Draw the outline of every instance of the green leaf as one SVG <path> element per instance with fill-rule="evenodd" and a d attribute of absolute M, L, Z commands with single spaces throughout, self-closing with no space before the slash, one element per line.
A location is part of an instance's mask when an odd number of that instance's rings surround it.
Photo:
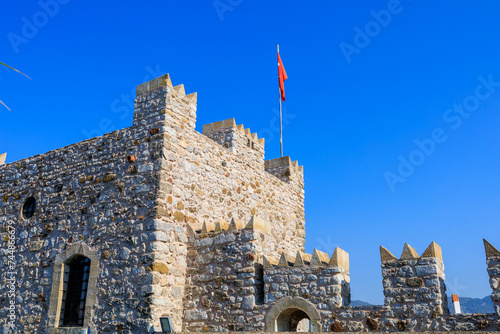
<path fill-rule="evenodd" d="M 31 80 L 31 78 L 25 74 L 18 70 L 2 62 L 0 62 L 0 65 L 2 65 L 19 73 L 25 76 Z M 1 102 L 4 106 L 6 104 L 3 104 L 0 100 L 0 104 Z"/>

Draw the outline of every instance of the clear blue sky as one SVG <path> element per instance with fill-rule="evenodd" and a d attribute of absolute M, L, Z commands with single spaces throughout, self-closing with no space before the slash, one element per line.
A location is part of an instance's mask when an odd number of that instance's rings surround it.
<path fill-rule="evenodd" d="M 287 73 L 284 138 L 284 152 L 305 167 L 307 252 L 317 248 L 331 253 L 337 245 L 350 253 L 352 298 L 382 304 L 379 244 L 399 256 L 406 241 L 421 254 L 433 240 L 443 247 L 449 293 L 480 298 L 490 294 L 482 240 L 483 236 L 500 248 L 499 224 L 500 220 L 500 82 L 500 2 L 491 0 L 442 3 L 417 0 L 385 1 L 297 1 L 217 0 L 215 9 L 213 1 L 96 1 L 60 0 L 59 8 L 42 6 L 36 1 L 9 2 L 1 13 L 1 60 L 27 73 L 33 80 L 0 68 L 0 97 L 12 110 L 1 109 L 0 153 L 8 152 L 7 163 L 132 125 L 134 90 L 138 84 L 165 73 L 170 73 L 174 84 L 184 83 L 187 93 L 198 91 L 198 126 L 232 117 L 266 138 L 266 159 L 279 157 L 276 111 L 278 101 L 276 47 L 278 42 Z M 417 146 L 416 140 L 426 145 L 424 151 Z"/>

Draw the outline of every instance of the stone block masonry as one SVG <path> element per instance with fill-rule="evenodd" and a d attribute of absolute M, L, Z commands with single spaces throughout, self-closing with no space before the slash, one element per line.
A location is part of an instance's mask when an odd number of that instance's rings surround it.
<path fill-rule="evenodd" d="M 486 255 L 488 269 L 487 270 L 490 278 L 489 282 L 491 287 L 493 291 L 491 296 L 492 302 L 493 300 L 495 310 L 498 315 L 500 315 L 500 251 L 497 249 L 486 240 L 484 238 L 484 244 Z"/>
<path fill-rule="evenodd" d="M 138 85 L 133 123 L 131 127 L 5 165 L 5 154 L 0 155 L 0 223 L 3 229 L 0 258 L 0 300 L 5 307 L 0 310 L 0 333 L 75 334 L 86 328 L 92 333 L 151 333 L 160 331 L 160 317 L 171 317 L 176 332 L 293 331 L 309 328 L 311 332 L 332 331 L 500 331 L 500 251 L 484 240 L 495 314 L 453 315 L 447 310 L 444 268 L 440 247 L 433 242 L 421 256 L 407 244 L 399 260 L 385 248 L 380 248 L 385 306 L 350 307 L 349 254 L 337 247 L 331 257 L 319 250 L 305 254 L 304 176 L 302 167 L 288 157 L 265 160 L 264 141 L 231 119 L 205 125 L 202 133 L 196 132 L 197 93 L 187 94 L 183 85 L 173 86 L 169 74 Z M 79 325 L 65 320 L 68 286 L 81 289 L 86 302 L 79 313 Z M 88 271 L 81 278 L 81 287 L 73 287 L 71 273 L 76 262 L 86 264 Z"/>
<path fill-rule="evenodd" d="M 96 302 L 86 306 L 84 324 L 98 332 L 107 333 L 148 332 L 159 329 L 159 317 L 166 314 L 172 318 L 176 328 L 182 328 L 185 316 L 183 301 L 188 270 L 188 229 L 199 230 L 205 221 L 236 220 L 248 221 L 256 214 L 273 223 L 267 236 L 266 253 L 277 256 L 283 252 L 294 253 L 304 248 L 305 240 L 304 198 L 302 170 L 297 167 L 296 177 L 285 182 L 265 170 L 263 141 L 239 126 L 234 134 L 233 146 L 229 147 L 195 131 L 197 93 L 186 95 L 183 85 L 173 86 L 168 74 L 138 86 L 133 123 L 131 127 L 36 156 L 0 166 L 0 222 L 6 231 L 11 222 L 15 230 L 10 241 L 7 233 L 2 239 L 4 249 L 10 242 L 15 244 L 14 262 L 16 273 L 16 325 L 11 330 L 15 332 L 44 333 L 48 328 L 54 333 L 68 331 L 60 325 L 61 285 L 54 291 L 52 283 L 57 276 L 54 265 L 57 256 L 78 242 L 97 252 L 92 264 L 97 265 Z M 31 196 L 35 202 L 33 217 L 23 217 L 23 207 Z M 0 326 L 6 325 L 7 313 L 4 309 L 0 311 Z M 8 264 L 7 252 L 0 253 L 0 265 Z M 8 272 L 0 271 L 0 280 L 5 287 Z M 7 300 L 6 292 L 3 288 L 0 298 Z M 55 309 L 53 316 L 48 314 L 49 307 Z"/>
<path fill-rule="evenodd" d="M 234 153 L 240 153 L 246 156 L 249 162 L 253 162 L 262 165 L 264 162 L 264 139 L 259 139 L 256 133 L 252 134 L 249 129 L 245 129 L 243 125 L 236 125 L 236 120 L 233 118 L 227 120 L 209 124 L 203 126 L 203 134 Z"/>
<path fill-rule="evenodd" d="M 383 331 L 389 332 L 404 331 L 416 332 L 437 331 L 500 331 L 500 323 L 498 314 L 450 314 L 447 305 L 444 269 L 441 248 L 433 241 L 420 257 L 410 245 L 405 244 L 401 255 L 399 259 L 388 250 L 381 246 L 380 251 L 385 302 L 384 306 L 376 306 L 340 307 L 332 312 L 332 316 L 324 326 L 325 330 L 336 332 Z M 488 272 L 496 278 L 495 270 L 499 253 L 493 246 L 485 241 L 485 247 L 489 265 Z M 496 285 L 492 284 L 494 298 Z"/>
<path fill-rule="evenodd" d="M 290 258 L 284 252 L 276 266 L 271 263 L 275 262 L 264 258 L 264 277 L 265 285 L 264 290 L 266 303 L 271 303 L 289 296 L 295 297 L 299 296 L 310 301 L 321 312 L 329 316 L 331 311 L 350 304 L 350 282 L 349 273 L 348 254 L 344 251 L 337 247 L 335 250 L 331 261 L 328 255 L 318 250 L 314 250 L 313 255 L 297 252 L 295 258 Z M 348 258 L 340 264 L 334 260 L 341 257 Z"/>
<path fill-rule="evenodd" d="M 280 256 L 280 261 L 275 261 L 276 255 L 270 247 L 274 242 L 271 223 L 254 215 L 246 224 L 233 218 L 230 223 L 223 221 L 212 224 L 205 223 L 200 231 L 189 231 L 187 283 L 184 303 L 186 310 L 183 329 L 195 332 L 212 331 L 256 331 L 289 329 L 286 325 L 281 327 L 269 319 L 271 314 L 281 315 L 280 304 L 311 308 L 309 320 L 317 313 L 319 329 L 321 316 L 326 320 L 331 316 L 331 311 L 343 305 L 349 305 L 350 298 L 348 253 L 337 248 L 331 258 L 326 254 L 316 249 L 312 255 L 298 251 L 292 261 L 284 251 Z"/>
<path fill-rule="evenodd" d="M 381 247 L 383 285 L 384 289 L 385 304 L 391 308 L 396 316 L 411 316 L 419 318 L 427 318 L 431 316 L 435 317 L 444 313 L 449 313 L 446 296 L 444 282 L 444 266 L 442 260 L 441 249 L 434 241 L 420 257 L 414 249 L 406 243 L 399 261 L 386 249 Z"/>
<path fill-rule="evenodd" d="M 264 252 L 268 251 L 273 239 L 265 232 L 268 230 L 267 223 L 255 224 L 259 217 L 253 217 L 247 224 L 243 224 L 233 218 L 231 223 L 224 222 L 218 222 L 213 229 L 205 226 L 201 231 L 190 233 L 190 246 L 188 252 L 188 263 L 187 282 L 184 300 L 186 310 L 184 322 L 184 329 L 195 332 L 210 331 L 246 330 L 253 331 L 263 330 L 264 314 L 268 306 L 264 305 L 264 282 L 263 269 L 261 263 Z"/>
<path fill-rule="evenodd" d="M 0 222 L 5 229 L 10 222 L 15 230 L 13 268 L 16 290 L 16 310 L 17 320 L 13 332 L 45 333 L 45 329 L 59 329 L 59 319 L 50 320 L 49 309 L 54 306 L 50 300 L 59 300 L 52 290 L 57 256 L 76 243 L 81 243 L 96 250 L 98 271 L 96 294 L 97 302 L 89 307 L 88 325 L 103 332 L 113 332 L 121 323 L 128 323 L 130 328 L 148 330 L 152 305 L 152 301 L 141 296 L 141 290 L 148 285 L 148 274 L 145 270 L 150 261 L 155 235 L 145 227 L 154 216 L 153 212 L 158 186 L 155 176 L 160 167 L 158 157 L 154 153 L 160 146 L 160 136 L 149 135 L 150 126 L 146 125 L 113 132 L 106 135 L 16 162 L 0 166 L 0 192 L 2 196 Z M 31 196 L 37 201 L 34 215 L 29 218 L 24 216 L 23 205 Z M 2 269 L 9 259 L 4 251 L 0 258 Z M 5 284 L 8 272 L 3 269 L 0 273 L 0 281 Z M 1 322 L 6 323 L 5 310 L 1 309 Z M 126 159 L 128 155 L 136 157 L 133 164 Z M 3 251 L 10 240 L 3 238 Z M 130 313 L 135 314 L 132 320 L 127 318 Z M 2 288 L 1 298 L 7 298 Z"/>

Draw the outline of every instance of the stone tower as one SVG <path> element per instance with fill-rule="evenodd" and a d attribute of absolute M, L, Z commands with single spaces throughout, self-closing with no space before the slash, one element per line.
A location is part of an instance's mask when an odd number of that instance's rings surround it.
<path fill-rule="evenodd" d="M 265 220 L 268 225 L 265 245 L 255 259 L 262 261 L 263 254 L 278 257 L 283 253 L 292 254 L 304 250 L 305 236 L 303 169 L 287 157 L 264 162 L 264 141 L 232 119 L 203 126 L 204 134 L 195 131 L 197 93 L 186 95 L 183 85 L 173 86 L 168 74 L 137 87 L 136 107 L 132 126 L 50 152 L 0 166 L 1 222 L 6 233 L 2 241 L 12 254 L 3 253 L 0 258 L 1 264 L 12 269 L 0 273 L 3 284 L 13 282 L 16 325 L 12 328 L 44 333 L 46 328 L 61 334 L 69 321 L 65 309 L 67 294 L 75 287 L 68 283 L 68 276 L 77 261 L 87 258 L 89 277 L 76 288 L 85 289 L 85 304 L 80 311 L 80 327 L 101 333 L 121 331 L 146 332 L 159 329 L 159 317 L 165 314 L 171 317 L 177 330 L 183 327 L 186 287 L 191 279 L 189 251 L 193 246 L 188 233 L 212 227 L 216 222 L 253 221 Z M 7 293 L 1 297 L 10 302 Z"/>
<path fill-rule="evenodd" d="M 5 155 L 0 156 L 0 221 L 3 229 L 0 259 L 0 299 L 5 307 L 0 310 L 0 328 L 3 333 L 81 334 L 83 329 L 93 333 L 151 333 L 160 331 L 160 317 L 170 317 L 176 332 L 279 331 L 383 331 L 500 330 L 499 311 L 500 252 L 488 242 L 484 242 L 496 314 L 450 315 L 446 305 L 446 290 L 441 248 L 434 242 L 420 255 L 407 243 L 399 259 L 384 247 L 380 249 L 385 305 L 350 307 L 349 254 L 337 247 L 331 256 L 319 250 L 305 254 L 304 169 L 288 157 L 265 161 L 264 140 L 231 119 L 204 125 L 202 133 L 195 131 L 197 93 L 186 95 L 183 85 L 173 86 L 168 74 L 138 86 L 132 126 L 62 148 L 4 165 Z"/>

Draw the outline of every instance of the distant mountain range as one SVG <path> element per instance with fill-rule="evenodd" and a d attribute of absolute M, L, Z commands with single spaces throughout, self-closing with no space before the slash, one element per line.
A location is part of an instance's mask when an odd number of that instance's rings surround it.
<path fill-rule="evenodd" d="M 487 296 L 482 299 L 478 298 L 459 297 L 461 309 L 462 313 L 495 313 L 494 308 L 490 296 Z M 451 296 L 448 296 L 448 304 L 450 311 L 450 313 L 454 313 Z"/>
<path fill-rule="evenodd" d="M 459 297 L 460 301 L 461 309 L 462 313 L 494 313 L 493 303 L 489 295 L 481 299 L 479 298 Z M 359 306 L 372 305 L 368 303 L 360 300 L 352 300 L 350 306 Z M 450 313 L 454 313 L 454 308 L 453 308 L 451 296 L 448 296 L 448 306 L 450 310 Z"/>
<path fill-rule="evenodd" d="M 372 305 L 372 304 L 359 300 L 352 300 L 350 306 L 361 306 Z"/>

